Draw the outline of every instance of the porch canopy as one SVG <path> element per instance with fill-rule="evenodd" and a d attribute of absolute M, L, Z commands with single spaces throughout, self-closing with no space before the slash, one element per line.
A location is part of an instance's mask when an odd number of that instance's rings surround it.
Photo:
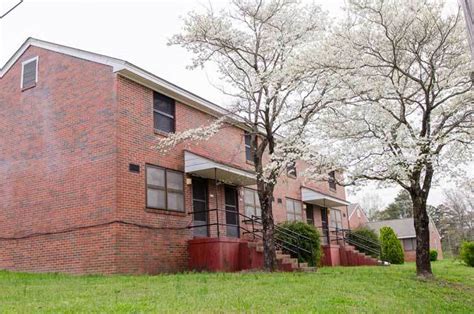
<path fill-rule="evenodd" d="M 333 207 L 346 206 L 351 204 L 344 200 L 319 192 L 317 192 L 311 189 L 302 187 L 301 191 L 302 197 L 302 201 L 306 203 L 318 205 L 322 207 Z"/>
<path fill-rule="evenodd" d="M 244 186 L 252 185 L 256 184 L 256 177 L 253 173 L 217 162 L 212 160 L 187 151 L 184 152 L 185 166 L 185 172 L 204 178 L 215 179 L 221 182 L 229 184 Z"/>

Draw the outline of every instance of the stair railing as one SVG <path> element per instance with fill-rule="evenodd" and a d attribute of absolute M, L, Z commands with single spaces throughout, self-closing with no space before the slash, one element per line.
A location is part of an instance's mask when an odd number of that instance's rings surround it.
<path fill-rule="evenodd" d="M 217 236 L 220 237 L 220 226 L 227 226 L 238 227 L 240 234 L 249 234 L 255 239 L 263 240 L 262 218 L 254 215 L 248 216 L 239 212 L 213 208 L 205 210 L 189 212 L 188 215 L 191 215 L 199 213 L 204 213 L 216 212 L 216 222 L 196 225 L 190 224 L 186 228 L 209 227 L 215 226 L 217 229 Z M 277 231 L 274 237 L 276 248 L 286 252 L 293 256 L 297 256 L 298 268 L 300 265 L 300 261 L 303 254 L 309 254 L 315 263 L 315 258 L 313 250 L 309 250 L 298 244 L 305 240 L 309 240 L 311 239 L 290 229 L 274 224 L 274 230 Z M 239 221 L 247 225 L 250 224 L 251 230 L 241 224 L 236 225 L 224 223 L 219 220 L 219 212 L 230 213 L 240 217 Z M 281 235 L 295 241 L 289 241 L 279 236 Z"/>
<path fill-rule="evenodd" d="M 360 248 L 379 258 L 380 258 L 381 248 L 379 243 L 370 238 L 354 232 L 349 229 L 342 229 L 343 238 L 345 242 L 356 247 L 356 248 Z"/>

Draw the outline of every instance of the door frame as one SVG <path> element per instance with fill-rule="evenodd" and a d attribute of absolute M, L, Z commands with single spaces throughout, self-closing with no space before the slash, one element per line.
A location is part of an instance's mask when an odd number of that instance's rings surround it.
<path fill-rule="evenodd" d="M 209 185 L 208 187 L 209 182 L 208 179 L 194 176 L 191 177 L 192 182 L 191 197 L 192 209 L 194 212 L 194 183 L 197 182 L 202 183 L 205 189 L 205 210 L 209 210 Z M 210 217 L 209 212 L 206 212 L 206 219 L 205 223 L 206 229 L 206 235 L 201 237 L 209 237 L 210 235 L 209 219 Z M 193 225 L 196 220 L 194 218 L 194 213 L 192 216 Z M 195 237 L 196 236 L 193 231 L 193 237 Z M 197 227 L 192 228 L 195 229 L 199 227 Z"/>
<path fill-rule="evenodd" d="M 330 241 L 329 221 L 328 212 L 328 208 L 324 207 L 320 207 L 321 215 L 322 232 L 323 236 L 326 240 L 326 242 L 329 246 L 331 244 Z"/>
<path fill-rule="evenodd" d="M 235 226 L 237 229 L 237 237 L 235 238 L 240 238 L 240 226 L 239 197 L 238 187 L 237 186 L 225 184 L 224 187 L 224 209 L 226 214 L 225 216 L 226 232 L 226 236 L 229 237 L 227 234 L 227 227 L 234 226 L 232 225 L 227 225 L 227 212 L 226 205 L 227 207 L 226 198 L 226 189 L 231 189 L 234 191 L 235 197 L 235 212 L 237 224 Z"/>

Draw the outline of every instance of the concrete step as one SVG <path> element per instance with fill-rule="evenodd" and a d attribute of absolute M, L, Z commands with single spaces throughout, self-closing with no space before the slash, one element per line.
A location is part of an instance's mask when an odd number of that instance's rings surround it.
<path fill-rule="evenodd" d="M 314 272 L 316 271 L 316 267 L 306 266 L 308 267 L 301 267 L 300 266 L 299 271 L 304 272 Z"/>
<path fill-rule="evenodd" d="M 287 254 L 277 254 L 276 257 L 277 260 L 281 260 L 291 258 L 291 256 Z"/>

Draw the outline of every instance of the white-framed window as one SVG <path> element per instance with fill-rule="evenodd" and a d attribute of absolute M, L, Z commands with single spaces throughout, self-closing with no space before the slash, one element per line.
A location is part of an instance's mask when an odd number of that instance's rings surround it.
<path fill-rule="evenodd" d="M 245 211 L 245 215 L 249 217 L 255 216 L 260 217 L 261 215 L 261 211 L 259 199 L 257 191 L 252 189 L 246 188 L 244 188 L 244 195 Z"/>
<path fill-rule="evenodd" d="M 22 62 L 21 83 L 21 89 L 27 89 L 35 86 L 38 81 L 38 69 L 39 57 L 37 56 L 35 57 Z"/>
<path fill-rule="evenodd" d="M 301 221 L 302 219 L 302 202 L 297 200 L 286 198 L 287 216 L 287 220 L 290 221 Z"/>
<path fill-rule="evenodd" d="M 334 209 L 330 209 L 330 227 L 334 228 L 341 229 L 343 228 L 342 223 L 342 215 L 340 210 Z"/>

